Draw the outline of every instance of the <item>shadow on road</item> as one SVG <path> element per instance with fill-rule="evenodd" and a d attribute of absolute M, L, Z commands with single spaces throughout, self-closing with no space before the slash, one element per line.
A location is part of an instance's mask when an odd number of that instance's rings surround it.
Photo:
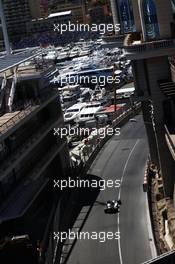
<path fill-rule="evenodd" d="M 88 175 L 84 178 L 84 181 L 88 179 L 90 187 L 73 189 L 69 200 L 70 201 L 66 208 L 65 207 L 64 216 L 62 219 L 62 225 L 61 230 L 65 230 L 66 229 L 67 231 L 71 230 L 71 232 L 78 233 L 82 230 L 85 223 L 98 196 L 100 192 L 100 189 L 98 183 L 101 179 L 102 178 L 92 175 Z M 60 263 L 65 264 L 67 261 L 76 243 L 77 239 L 76 236 L 75 239 L 71 239 L 67 238 L 62 245 L 62 249 L 60 259 Z M 94 183 L 94 179 L 97 183 L 97 187 L 93 187 L 92 183 Z M 66 220 L 67 224 L 65 222 Z"/>

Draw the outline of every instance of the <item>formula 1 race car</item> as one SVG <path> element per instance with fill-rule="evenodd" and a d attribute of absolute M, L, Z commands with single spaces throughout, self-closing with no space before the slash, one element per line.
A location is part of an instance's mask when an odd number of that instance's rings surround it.
<path fill-rule="evenodd" d="M 120 212 L 120 210 L 121 200 L 113 200 L 111 201 L 107 201 L 106 206 L 104 210 L 105 214 L 115 214 Z"/>

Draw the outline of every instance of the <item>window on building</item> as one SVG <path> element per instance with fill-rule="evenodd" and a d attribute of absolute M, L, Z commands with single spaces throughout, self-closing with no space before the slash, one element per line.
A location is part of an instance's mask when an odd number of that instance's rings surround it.
<path fill-rule="evenodd" d="M 119 0 L 118 3 L 119 10 L 119 14 L 121 22 L 121 28 L 123 33 L 126 33 L 134 31 L 135 29 L 134 17 L 133 12 L 132 1 L 130 0 Z"/>
<path fill-rule="evenodd" d="M 142 5 L 143 10 L 143 14 L 145 26 L 145 32 L 147 40 L 149 40 L 159 38 L 159 28 L 157 16 L 155 1 L 153 0 L 143 0 Z"/>

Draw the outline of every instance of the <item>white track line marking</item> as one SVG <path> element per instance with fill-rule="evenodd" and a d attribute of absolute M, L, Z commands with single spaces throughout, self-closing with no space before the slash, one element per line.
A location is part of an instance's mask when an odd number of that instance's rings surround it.
<path fill-rule="evenodd" d="M 132 155 L 134 151 L 136 146 L 140 140 L 138 139 L 132 149 L 128 157 L 124 167 L 121 179 L 121 185 L 119 190 L 118 199 L 119 201 L 121 197 L 121 192 L 122 184 L 124 177 L 127 166 Z M 118 248 L 119 252 L 120 264 L 123 264 L 123 261 L 121 249 L 120 237 L 118 240 Z M 118 231 L 120 235 L 120 215 L 119 213 L 117 218 L 118 226 Z"/>

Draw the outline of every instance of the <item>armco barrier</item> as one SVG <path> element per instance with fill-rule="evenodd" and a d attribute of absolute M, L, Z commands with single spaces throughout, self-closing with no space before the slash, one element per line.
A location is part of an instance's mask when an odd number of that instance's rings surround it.
<path fill-rule="evenodd" d="M 146 192 L 148 191 L 149 183 L 149 171 L 150 161 L 148 160 L 146 165 L 144 177 L 143 186 L 143 191 Z"/>
<path fill-rule="evenodd" d="M 96 144 L 96 145 L 92 152 L 89 156 L 85 163 L 84 162 L 83 167 L 81 162 L 81 168 L 79 171 L 79 175 L 74 175 L 81 177 L 81 176 L 86 174 L 92 163 L 95 158 L 104 145 L 113 135 L 106 135 L 106 137 L 100 140 L 98 144 Z M 125 111 L 127 112 L 125 112 L 120 115 L 115 119 L 112 121 L 112 125 L 109 125 L 105 128 L 115 128 L 118 126 L 122 127 L 121 126 L 126 123 L 129 119 L 137 114 L 141 111 L 141 103 L 136 103 L 134 106 L 134 108 L 130 108 Z"/>
<path fill-rule="evenodd" d="M 168 252 L 161 255 L 151 260 L 147 261 L 141 264 L 174 264 L 175 262 L 175 250 Z"/>

